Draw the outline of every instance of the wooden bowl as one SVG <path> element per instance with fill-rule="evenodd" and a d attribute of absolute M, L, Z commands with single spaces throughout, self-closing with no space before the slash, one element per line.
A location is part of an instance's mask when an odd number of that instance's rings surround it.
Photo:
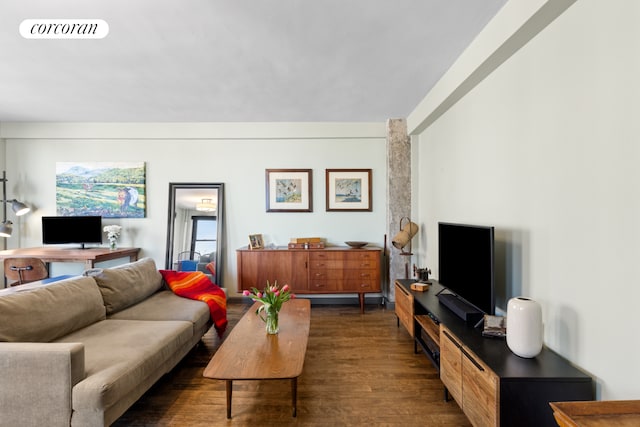
<path fill-rule="evenodd" d="M 368 243 L 369 242 L 355 241 L 346 241 L 345 243 L 352 248 L 361 248 L 367 245 Z"/>

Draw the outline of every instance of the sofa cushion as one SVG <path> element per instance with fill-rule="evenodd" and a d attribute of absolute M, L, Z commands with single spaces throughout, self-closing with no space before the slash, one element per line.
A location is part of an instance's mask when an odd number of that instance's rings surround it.
<path fill-rule="evenodd" d="M 162 287 L 162 277 L 156 268 L 155 261 L 150 258 L 144 258 L 135 262 L 112 268 L 98 268 L 85 271 L 83 275 L 93 277 L 97 283 L 103 298 L 107 314 L 111 314 L 133 305 L 143 300 L 157 291 Z"/>
<path fill-rule="evenodd" d="M 43 287 L 22 292 L 17 292 L 0 297 L 0 341 L 17 342 L 49 342 L 105 318 L 105 310 L 101 294 L 94 280 L 88 277 L 78 277 Z"/>
<path fill-rule="evenodd" d="M 208 305 L 204 302 L 181 297 L 168 290 L 160 291 L 141 302 L 135 305 L 122 310 L 109 316 L 110 319 L 136 320 L 180 320 L 192 322 L 195 331 L 199 331 L 210 321 L 210 317 Z"/>
<path fill-rule="evenodd" d="M 180 321 L 144 321 L 108 319 L 94 324 L 61 338 L 56 342 L 83 342 L 85 349 L 85 366 L 86 378 L 73 386 L 73 410 L 103 410 L 112 406 L 149 376 L 157 375 L 157 371 L 183 347 L 188 344 L 192 336 L 192 326 L 190 322 Z"/>

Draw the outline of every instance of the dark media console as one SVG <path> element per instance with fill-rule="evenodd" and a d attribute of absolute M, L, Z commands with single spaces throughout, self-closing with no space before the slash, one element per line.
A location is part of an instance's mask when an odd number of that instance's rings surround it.
<path fill-rule="evenodd" d="M 427 292 L 410 291 L 411 280 L 395 280 L 395 307 L 398 324 L 402 323 L 414 339 L 414 351 L 422 350 L 438 370 L 448 395 L 454 398 L 474 426 L 552 426 L 556 425 L 549 402 L 594 400 L 594 386 L 592 378 L 553 351 L 545 347 L 537 357 L 530 359 L 521 358 L 509 350 L 504 339 L 482 337 L 481 328 L 474 328 L 474 322 L 467 322 L 441 301 L 443 286 L 434 280 Z"/>

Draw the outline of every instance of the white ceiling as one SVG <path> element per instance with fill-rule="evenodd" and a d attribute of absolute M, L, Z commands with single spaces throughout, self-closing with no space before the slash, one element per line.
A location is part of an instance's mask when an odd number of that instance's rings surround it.
<path fill-rule="evenodd" d="M 1 0 L 0 5 L 0 122 L 21 121 L 160 122 L 373 122 L 407 116 L 507 0 L 127 0 Z M 21 37 L 17 28 L 25 18 L 71 18 L 104 19 L 109 25 L 109 36 L 100 40 L 29 40 Z"/>
<path fill-rule="evenodd" d="M 176 190 L 176 195 L 175 202 L 176 206 L 189 210 L 194 210 L 197 204 L 204 201 L 204 199 L 211 199 L 211 203 L 218 204 L 218 194 L 217 190 L 197 188 L 180 188 Z"/>

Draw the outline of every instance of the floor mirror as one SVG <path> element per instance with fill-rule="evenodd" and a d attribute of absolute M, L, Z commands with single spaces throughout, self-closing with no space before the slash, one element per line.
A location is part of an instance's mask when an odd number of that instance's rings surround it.
<path fill-rule="evenodd" d="M 201 271 L 209 275 L 215 284 L 222 286 L 222 255 L 224 251 L 223 230 L 224 185 L 220 183 L 170 183 L 166 256 L 165 268 L 182 271 Z"/>

